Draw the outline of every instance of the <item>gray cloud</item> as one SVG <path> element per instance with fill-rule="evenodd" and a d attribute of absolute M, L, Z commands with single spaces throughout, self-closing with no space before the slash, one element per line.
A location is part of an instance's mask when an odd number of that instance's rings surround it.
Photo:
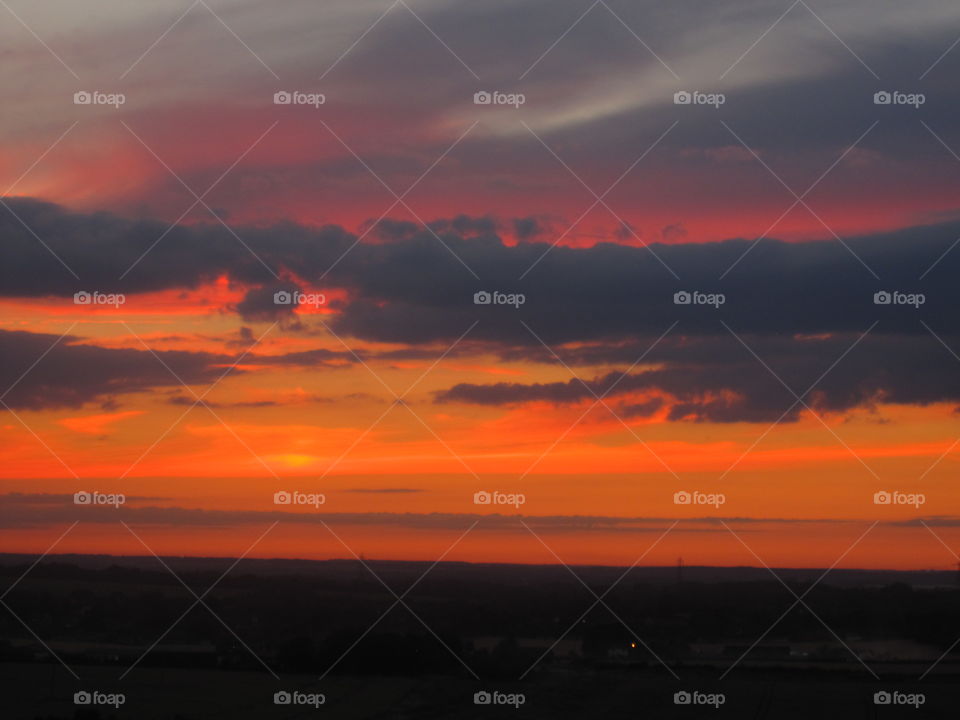
<path fill-rule="evenodd" d="M 78 407 L 88 402 L 156 387 L 179 386 L 179 382 L 159 360 L 146 350 L 111 349 L 79 344 L 80 338 L 68 335 L 57 343 L 58 335 L 0 330 L 0 386 L 6 394 L 3 402 L 14 408 L 34 410 L 63 407 Z M 208 353 L 173 351 L 156 351 L 163 362 L 186 383 L 213 383 L 225 370 L 217 365 L 233 362 L 228 356 Z"/>
<path fill-rule="evenodd" d="M 857 335 L 847 333 L 823 337 L 767 336 L 748 335 L 738 339 L 729 333 L 723 336 L 665 338 L 645 359 L 646 369 L 633 371 L 621 378 L 622 372 L 611 372 L 583 380 L 532 384 L 514 383 L 478 384 L 462 383 L 436 394 L 437 401 L 502 406 L 538 401 L 561 405 L 588 401 L 609 392 L 609 404 L 621 406 L 623 416 L 647 416 L 669 404 L 668 419 L 720 422 L 767 422 L 796 420 L 804 409 L 784 383 L 800 396 L 812 388 L 803 400 L 821 412 L 841 412 L 885 402 L 925 405 L 937 402 L 960 403 L 960 363 L 931 335 L 906 339 L 902 335 L 868 334 L 859 341 Z M 645 352 L 638 342 L 606 352 L 600 347 L 587 350 L 591 362 L 632 363 Z M 671 402 L 656 397 L 637 403 L 628 397 L 637 393 L 666 394 Z M 544 362 L 551 361 L 539 350 L 535 357 Z M 575 348 L 569 355 L 576 356 L 584 352 Z M 523 356 L 518 350 L 511 357 Z"/>
<path fill-rule="evenodd" d="M 494 352 L 506 360 L 556 362 L 530 330 L 573 365 L 615 366 L 633 362 L 653 340 L 676 321 L 675 331 L 646 360 L 663 366 L 639 369 L 618 386 L 618 393 L 660 391 L 673 397 L 669 417 L 721 421 L 775 419 L 794 399 L 723 326 L 735 331 L 797 392 L 804 390 L 866 329 L 876 324 L 869 337 L 818 386 L 810 401 L 837 412 L 882 401 L 924 404 L 960 400 L 955 360 L 929 333 L 924 323 L 952 347 L 960 348 L 958 318 L 960 252 L 948 252 L 960 233 L 960 223 L 954 221 L 845 240 L 796 243 L 765 240 L 755 245 L 745 240 L 637 247 L 603 244 L 588 248 L 554 247 L 538 241 L 505 246 L 487 219 L 439 221 L 433 234 L 402 223 L 384 224 L 381 243 L 354 245 L 356 237 L 337 227 L 311 229 L 289 224 L 237 230 L 264 263 L 307 283 L 346 289 L 347 297 L 326 320 L 339 335 L 407 346 L 376 354 L 384 359 L 431 358 L 476 322 L 458 353 Z M 294 280 L 277 283 L 254 256 L 220 226 L 176 228 L 122 281 L 125 264 L 154 242 L 160 224 L 129 221 L 106 214 L 82 215 L 36 201 L 14 201 L 15 208 L 71 265 L 93 275 L 83 288 L 127 293 L 194 286 L 223 274 L 251 288 L 236 309 L 250 323 L 276 317 L 275 291 L 300 287 Z M 17 407 L 75 406 L 95 399 L 175 383 L 162 366 L 145 352 L 87 347 L 68 337 L 9 394 L 8 402 Z M 78 284 L 18 222 L 0 214 L 2 292 L 10 296 L 57 295 L 66 303 Z M 439 400 L 504 405 L 535 400 L 576 403 L 589 395 L 577 382 L 542 385 L 459 385 L 439 395 Z M 0 334 L 0 352 L 5 360 L 0 378 L 11 384 L 56 338 L 7 332 Z M 316 349 L 276 356 L 255 356 L 259 364 L 335 368 L 357 361 L 347 351 Z M 220 355 L 168 352 L 161 356 L 189 383 L 213 380 L 213 365 L 231 360 Z M 473 293 L 480 289 L 524 292 L 527 300 L 521 308 L 474 305 Z M 719 308 L 673 303 L 678 289 L 725 293 L 726 302 Z M 925 293 L 921 308 L 874 304 L 878 289 Z M 324 332 L 320 323 L 306 318 L 302 332 Z M 600 373 L 590 381 L 598 393 L 609 380 Z M 453 253 L 481 275 L 477 283 Z M 625 413 L 654 412 L 641 404 Z M 681 276 L 678 282 L 653 254 Z M 518 279 L 539 258 L 543 258 L 522 281 Z M 881 278 L 875 280 L 861 260 Z M 737 263 L 722 281 L 719 275 Z"/>
<path fill-rule="evenodd" d="M 527 321 L 549 344 L 659 334 L 670 321 L 680 320 L 687 334 L 722 333 L 721 318 L 745 333 L 811 333 L 859 331 L 882 317 L 881 332 L 925 333 L 918 317 L 947 335 L 957 331 L 958 315 L 953 312 L 960 290 L 953 280 L 960 271 L 960 253 L 948 253 L 921 281 L 921 277 L 960 235 L 960 223 L 956 221 L 849 239 L 799 243 L 765 240 L 755 245 L 746 240 L 629 247 L 604 243 L 588 248 L 555 247 L 549 254 L 547 243 L 527 242 L 510 248 L 491 232 L 466 238 L 450 229 L 437 234 L 385 227 L 390 242 L 354 245 L 356 237 L 337 227 L 310 229 L 289 224 L 236 229 L 251 249 L 271 267 L 309 282 L 346 288 L 350 297 L 332 321 L 335 331 L 369 340 L 405 343 L 452 342 L 476 319 L 482 320 L 470 337 L 512 345 L 536 343 L 517 320 Z M 237 309 L 248 317 L 265 318 L 277 310 L 271 296 L 279 286 L 259 261 L 220 226 L 178 228 L 157 245 L 124 280 L 118 279 L 165 228 L 160 223 L 132 222 L 105 214 L 79 215 L 48 204 L 20 200 L 14 208 L 84 280 L 78 284 L 20 223 L 0 213 L 0 242 L 3 258 L 0 291 L 8 296 L 52 295 L 67 298 L 80 289 L 130 293 L 193 286 L 224 274 L 253 288 Z M 481 289 L 525 293 L 528 302 L 519 310 L 473 305 L 473 293 Z M 726 293 L 726 302 L 721 309 L 674 305 L 673 296 L 678 289 Z M 874 306 L 874 291 L 925 292 L 927 302 L 921 309 Z M 455 256 L 460 258 L 482 278 L 478 282 Z M 543 260 L 522 280 L 518 279 L 542 256 Z M 680 277 L 674 279 L 660 259 Z M 724 280 L 719 276 L 736 263 Z M 876 280 L 860 260 L 880 277 Z"/>

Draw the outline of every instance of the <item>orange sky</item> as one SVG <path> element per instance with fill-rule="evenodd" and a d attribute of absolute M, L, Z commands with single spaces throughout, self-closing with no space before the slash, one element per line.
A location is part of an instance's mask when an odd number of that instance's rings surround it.
<path fill-rule="evenodd" d="M 942 102 L 954 100 L 959 51 L 928 71 L 909 69 L 909 82 L 931 95 L 926 109 L 873 106 L 874 72 L 829 36 L 814 44 L 800 7 L 769 42 L 754 42 L 771 20 L 751 7 L 693 21 L 663 4 L 643 19 L 656 53 L 616 26 L 582 24 L 595 37 L 559 36 L 563 25 L 532 28 L 513 3 L 477 8 L 478 22 L 464 23 L 441 4 L 427 9 L 446 41 L 397 8 L 374 29 L 369 4 L 336 0 L 283 13 L 252 3 L 222 3 L 220 18 L 198 6 L 157 40 L 157 28 L 169 26 L 166 4 L 48 8 L 23 3 L 21 23 L 0 27 L 9 111 L 0 122 L 0 197 L 6 203 L 50 202 L 36 213 L 51 223 L 44 239 L 29 226 L 28 247 L 66 247 L 98 270 L 112 248 L 90 228 L 109 218 L 220 231 L 271 229 L 276 245 L 330 224 L 380 250 L 403 235 L 372 224 L 380 218 L 412 226 L 465 218 L 459 237 L 523 252 L 534 242 L 585 249 L 660 243 L 716 261 L 720 241 L 761 238 L 824 245 L 956 221 L 959 138 Z M 688 399 L 655 387 L 619 394 L 607 401 L 439 402 L 438 395 L 461 384 L 567 384 L 572 372 L 559 362 L 513 358 L 493 341 L 468 338 L 455 354 L 442 342 L 388 342 L 360 322 L 343 338 L 329 331 L 353 307 L 397 313 L 398 334 L 432 320 L 403 313 L 444 284 L 363 295 L 359 279 L 346 273 L 341 287 L 278 265 L 283 280 L 326 299 L 275 323 L 237 308 L 265 285 L 252 280 L 261 269 L 223 260 L 220 246 L 193 247 L 189 232 L 168 263 L 190 280 L 156 282 L 164 290 L 136 291 L 172 268 L 140 265 L 121 307 L 75 305 L 68 293 L 35 295 L 41 279 L 16 265 L 20 226 L 0 210 L 3 280 L 27 289 L 0 292 L 0 331 L 69 336 L 61 344 L 135 353 L 210 353 L 223 380 L 183 387 L 157 357 L 157 379 L 131 390 L 121 370 L 95 398 L 60 402 L 54 387 L 38 387 L 33 405 L 0 408 L 0 492 L 9 508 L 0 527 L 5 552 L 41 552 L 74 522 L 55 552 L 143 553 L 118 519 L 137 527 L 156 551 L 169 554 L 238 555 L 276 521 L 254 557 L 348 557 L 320 520 L 367 557 L 433 560 L 478 519 L 479 523 L 447 559 L 528 563 L 559 561 L 519 521 L 527 521 L 565 563 L 632 563 L 675 521 L 680 521 L 642 562 L 731 565 L 759 563 L 720 519 L 772 566 L 830 566 L 875 522 L 881 523 L 841 561 L 842 567 L 947 568 L 960 548 L 957 405 L 927 388 L 924 367 L 916 368 L 916 397 L 895 402 L 884 390 L 837 412 L 803 410 L 795 422 L 720 422 L 670 414 L 682 405 L 732 399 L 726 387 Z M 896 47 L 892 58 L 868 56 L 878 67 L 930 53 L 930 38 L 956 21 L 956 4 L 929 3 L 922 9 L 897 5 L 830 17 L 831 27 L 855 46 Z M 725 92 L 724 109 L 675 107 L 674 92 L 695 86 Z M 497 87 L 527 94 L 523 107 L 478 107 L 472 94 Z M 273 94 L 284 88 L 326 93 L 322 107 L 275 106 Z M 282 489 L 324 494 L 327 502 L 314 512 L 274 504 Z M 73 505 L 74 492 L 124 493 L 130 501 L 117 510 Z M 78 105 L 70 100 L 82 88 L 125 93 L 122 107 Z M 600 360 L 573 366 L 584 381 L 627 370 L 626 364 Z M 520 507 L 476 505 L 474 492 L 523 493 Z M 675 492 L 723 493 L 723 506 L 678 506 Z M 923 505 L 877 506 L 879 491 L 924 494 Z M 41 354 L 7 368 L 16 386 L 50 359 Z M 582 340 L 614 344 L 637 339 L 620 327 Z M 801 330 L 763 327 L 764 339 L 796 339 Z M 402 259 L 416 265 L 428 256 L 414 243 Z M 333 359 L 288 361 L 288 355 L 313 351 Z M 580 323 L 604 325 L 589 306 Z M 406 278 L 372 276 L 385 288 Z M 618 307 L 646 321 L 653 311 Z M 606 291 L 603 276 L 580 279 Z M 436 311 L 433 295 L 414 310 Z M 654 403 L 646 415 L 628 409 Z"/>
<path fill-rule="evenodd" d="M 585 516 L 640 521 L 640 527 L 612 529 L 547 525 L 538 533 L 566 563 L 631 563 L 674 518 L 682 521 L 645 562 L 668 565 L 681 555 L 688 564 L 755 564 L 725 528 L 704 518 L 726 518 L 766 562 L 777 565 L 830 565 L 874 519 L 884 524 L 842 566 L 921 568 L 949 565 L 947 551 L 924 527 L 897 525 L 916 517 L 948 516 L 960 501 L 956 486 L 955 417 L 952 406 L 887 406 L 825 418 L 838 439 L 808 412 L 797 422 L 777 425 L 752 449 L 769 424 L 669 422 L 662 413 L 628 422 L 635 436 L 603 407 L 595 407 L 574 425 L 591 403 L 556 408 L 540 402 L 505 409 L 433 404 L 432 393 L 458 382 L 491 382 L 503 378 L 544 381 L 568 379 L 567 369 L 523 362 L 503 364 L 488 355 L 440 361 L 406 398 L 409 408 L 396 405 L 381 381 L 400 394 L 430 368 L 432 361 L 382 361 L 325 370 L 244 365 L 245 373 L 226 377 L 206 398 L 214 409 L 169 404 L 172 393 L 193 399 L 188 390 L 171 388 L 124 396 L 118 408 L 87 407 L 10 413 L 0 428 L 0 492 L 68 496 L 79 490 L 125 493 L 131 500 L 116 513 L 149 535 L 158 553 L 234 555 L 277 518 L 281 525 L 256 549 L 255 556 L 341 557 L 345 551 L 321 525 L 297 521 L 296 509 L 275 507 L 272 493 L 283 489 L 325 494 L 321 516 L 338 528 L 354 551 L 379 558 L 431 559 L 479 516 L 481 527 L 451 553 L 451 559 L 506 562 L 551 562 L 540 543 L 518 523 L 486 529 L 482 516 L 492 511 L 529 518 Z M 238 322 L 222 310 L 238 296 L 224 286 L 208 286 L 191 295 L 190 311 L 160 296 L 136 298 L 124 307 L 81 316 L 52 300 L 6 305 L 2 328 L 60 334 L 76 321 L 72 334 L 104 347 L 140 347 L 240 352 L 225 342 Z M 80 524 L 57 548 L 63 552 L 137 552 L 111 517 L 84 520 L 87 508 L 70 506 Z M 4 529 L 4 548 L 11 552 L 43 551 L 67 525 L 54 518 L 35 527 Z M 275 329 L 262 340 L 256 352 L 268 354 L 309 347 L 339 348 L 332 336 L 306 338 Z M 145 520 L 135 512 L 148 507 L 201 509 L 226 514 L 221 525 L 179 517 Z M 371 520 L 358 524 L 350 517 L 374 513 L 448 514 L 453 519 L 432 527 L 412 520 L 394 525 Z M 877 489 L 925 493 L 924 507 L 877 507 L 872 498 Z M 525 494 L 523 507 L 486 508 L 472 503 L 477 489 Z M 672 494 L 682 490 L 724 494 L 723 507 L 675 506 Z M 935 532 L 949 544 L 960 539 L 956 529 L 938 526 Z M 385 347 L 355 342 L 355 351 Z M 584 378 L 603 368 L 579 368 Z"/>

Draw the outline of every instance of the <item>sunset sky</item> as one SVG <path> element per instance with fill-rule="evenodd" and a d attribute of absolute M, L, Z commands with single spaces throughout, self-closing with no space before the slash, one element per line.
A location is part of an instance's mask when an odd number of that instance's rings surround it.
<path fill-rule="evenodd" d="M 128 3 L 8 0 L 0 9 L 4 106 L 0 126 L 0 549 L 10 553 L 52 552 L 323 558 L 549 563 L 735 565 L 949 569 L 960 551 L 960 282 L 960 86 L 960 5 L 951 0 L 643 3 L 539 0 L 453 5 L 435 0 L 282 0 L 283 10 L 252 0 Z M 75 504 L 79 491 L 124 494 L 123 506 Z M 277 491 L 324 494 L 323 505 L 277 505 Z M 523 494 L 523 505 L 475 504 L 478 491 Z M 722 494 L 723 504 L 676 504 L 676 492 Z M 474 303 L 482 291 L 523 295 L 522 305 Z M 523 104 L 474 104 L 481 91 L 522 95 Z M 722 105 L 674 103 L 683 92 L 723 94 Z M 275 104 L 277 93 L 323 94 L 323 104 Z M 721 297 L 722 304 L 675 304 L 680 291 Z M 276 293 L 303 293 L 303 304 L 277 304 Z M 876 92 L 923 101 L 876 104 Z M 919 502 L 876 504 L 878 491 Z M 77 304 L 75 293 L 96 294 L 93 304 Z"/>

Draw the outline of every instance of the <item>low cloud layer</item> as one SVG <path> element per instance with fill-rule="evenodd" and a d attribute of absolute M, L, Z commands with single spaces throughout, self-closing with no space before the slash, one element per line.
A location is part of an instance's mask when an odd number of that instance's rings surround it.
<path fill-rule="evenodd" d="M 242 242 L 220 225 L 177 227 L 157 242 L 168 228 L 163 223 L 127 220 L 104 213 L 81 215 L 37 201 L 11 201 L 11 206 L 38 237 L 9 214 L 0 214 L 0 292 L 9 297 L 70 296 L 79 290 L 126 293 L 192 288 L 224 275 L 251 289 L 235 310 L 253 320 L 290 315 L 290 306 L 271 303 L 274 291 L 299 287 L 292 279 L 322 287 L 345 288 L 350 300 L 337 306 L 333 329 L 366 340 L 406 343 L 453 341 L 476 319 L 482 320 L 472 336 L 499 343 L 529 345 L 536 342 L 517 320 L 527 321 L 548 344 L 657 335 L 676 319 L 688 334 L 722 334 L 721 318 L 743 333 L 776 334 L 861 331 L 880 318 L 880 332 L 924 334 L 919 318 L 946 334 L 956 333 L 960 252 L 949 252 L 960 233 L 960 222 L 914 227 L 874 236 L 803 243 L 735 239 L 714 243 L 630 247 L 603 243 L 590 248 L 554 247 L 538 242 L 507 246 L 492 232 L 464 235 L 450 229 L 434 233 L 393 223 L 380 243 L 357 242 L 357 237 L 337 226 L 314 229 L 291 224 L 233 229 Z M 472 299 L 478 290 L 524 293 L 526 301 L 518 311 L 509 306 L 477 307 Z M 873 295 L 881 291 L 924 294 L 924 306 L 876 306 Z M 676 305 L 673 297 L 678 291 L 725 294 L 723 306 Z M 80 276 L 77 281 L 52 253 Z"/>
<path fill-rule="evenodd" d="M 274 522 L 321 527 L 325 524 L 363 526 L 398 527 L 421 530 L 465 530 L 476 522 L 476 532 L 514 530 L 519 533 L 528 533 L 521 521 L 537 531 L 552 532 L 594 531 L 601 532 L 662 533 L 675 522 L 675 518 L 623 516 L 490 514 L 463 513 L 319 512 L 289 512 L 273 510 L 218 510 L 178 507 L 164 507 L 148 504 L 154 498 L 127 498 L 128 504 L 115 508 L 111 506 L 75 506 L 71 495 L 9 493 L 0 497 L 6 512 L 0 512 L 0 528 L 18 528 L 77 521 L 98 524 L 128 523 L 170 527 L 211 528 L 256 524 L 267 525 Z M 719 522 L 744 523 L 834 523 L 842 521 L 826 519 L 762 519 L 732 516 L 688 518 L 685 522 L 687 532 L 727 532 Z"/>
<path fill-rule="evenodd" d="M 624 417 L 647 417 L 666 407 L 666 419 L 720 422 L 765 422 L 797 420 L 804 408 L 797 398 L 821 412 L 839 412 L 886 403 L 926 405 L 939 402 L 960 403 L 960 362 L 933 336 L 906 339 L 900 335 L 846 334 L 824 337 L 726 336 L 694 338 L 684 337 L 666 338 L 646 355 L 643 370 L 618 371 L 560 382 L 532 383 L 459 384 L 436 395 L 438 403 L 456 402 L 492 406 L 512 406 L 535 401 L 560 405 L 589 402 L 602 395 L 612 404 L 619 405 Z M 600 347 L 589 354 L 594 361 L 632 363 L 645 352 L 637 343 L 605 353 Z M 634 399 L 639 394 L 645 398 L 639 402 Z"/>
<path fill-rule="evenodd" d="M 159 359 L 146 350 L 112 349 L 80 344 L 77 337 L 12 331 L 0 331 L 0 386 L 5 394 L 2 401 L 15 409 L 39 410 L 48 408 L 77 407 L 92 401 L 108 402 L 116 396 L 157 387 L 180 386 L 172 371 L 186 383 L 213 383 L 226 369 L 216 365 L 233 362 L 231 358 L 217 354 L 173 351 L 157 351 Z"/>
<path fill-rule="evenodd" d="M 668 420 L 766 421 L 778 418 L 796 400 L 780 381 L 801 394 L 848 351 L 862 332 L 871 331 L 804 399 L 823 410 L 838 411 L 885 402 L 920 404 L 960 401 L 960 374 L 948 348 L 960 349 L 958 319 L 960 252 L 950 251 L 960 232 L 957 221 L 846 240 L 794 243 L 772 240 L 630 247 L 608 244 L 576 249 L 532 242 L 509 247 L 495 233 L 496 223 L 466 218 L 435 222 L 431 232 L 403 222 L 384 223 L 373 245 L 336 226 L 314 229 L 291 224 L 233 228 L 243 243 L 221 226 L 177 227 L 150 249 L 167 228 L 160 223 L 136 222 L 105 214 L 79 215 L 46 203 L 12 200 L 12 207 L 49 246 L 49 250 L 10 214 L 0 215 L 0 245 L 3 255 L 1 293 L 11 297 L 58 296 L 67 302 L 78 289 L 133 293 L 195 287 L 224 275 L 250 290 L 233 310 L 251 323 L 286 319 L 288 331 L 323 334 L 327 324 L 344 337 L 398 345 L 368 358 L 433 357 L 473 326 L 457 353 L 494 354 L 505 360 L 557 364 L 554 352 L 568 365 L 587 368 L 586 384 L 599 395 L 666 330 L 669 334 L 616 388 L 625 414 L 639 417 L 657 413 L 668 403 Z M 144 351 L 99 349 L 68 338 L 62 341 L 4 398 L 13 408 L 71 407 L 145 389 L 179 384 L 155 357 Z M 543 383 L 460 384 L 436 395 L 439 401 L 489 405 L 580 402 L 592 396 L 579 381 Z M 56 336 L 0 331 L 1 383 L 7 388 L 56 340 Z M 212 382 L 234 358 L 215 354 L 166 351 L 160 355 L 187 384 Z M 322 321 L 273 302 L 273 294 L 303 286 L 340 291 Z M 315 349 L 274 356 L 250 356 L 262 365 L 337 368 L 357 362 L 346 350 Z M 523 305 L 474 304 L 475 292 L 523 293 Z M 722 302 L 677 304 L 677 292 L 722 298 Z M 50 251 L 81 275 L 77 282 Z M 890 293 L 891 303 L 876 303 L 876 293 Z M 148 249 L 146 256 L 125 276 L 126 269 Z"/>

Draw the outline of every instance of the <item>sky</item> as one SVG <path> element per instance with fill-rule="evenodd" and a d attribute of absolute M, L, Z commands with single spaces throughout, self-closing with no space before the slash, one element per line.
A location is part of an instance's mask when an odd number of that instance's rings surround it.
<path fill-rule="evenodd" d="M 959 249 L 960 6 L 948 0 L 677 3 L 565 0 L 464 4 L 423 0 L 260 3 L 234 0 L 132 4 L 8 1 L 0 10 L 5 108 L 0 123 L 0 540 L 4 552 L 93 553 L 588 564 L 700 565 L 949 569 L 960 561 L 960 415 Z"/>

